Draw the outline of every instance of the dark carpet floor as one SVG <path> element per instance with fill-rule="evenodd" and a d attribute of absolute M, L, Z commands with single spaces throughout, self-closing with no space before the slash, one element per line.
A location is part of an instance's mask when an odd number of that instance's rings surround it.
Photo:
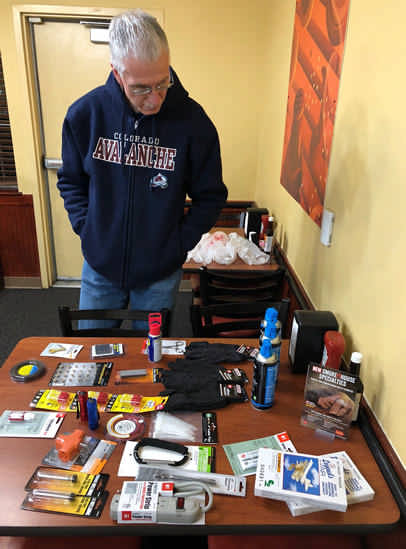
<path fill-rule="evenodd" d="M 58 305 L 65 305 L 76 308 L 79 300 L 79 288 L 54 288 L 45 289 L 0 289 L 0 366 L 20 339 L 32 336 L 43 336 L 56 337 L 61 335 L 57 310 Z M 190 291 L 179 291 L 172 317 L 171 327 L 169 335 L 173 337 L 192 337 L 192 332 L 189 317 L 189 310 L 192 297 Z"/>

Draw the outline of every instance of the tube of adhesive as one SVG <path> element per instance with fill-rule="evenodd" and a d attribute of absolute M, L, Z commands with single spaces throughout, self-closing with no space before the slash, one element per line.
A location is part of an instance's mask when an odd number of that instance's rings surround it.
<path fill-rule="evenodd" d="M 150 362 L 156 362 L 160 361 L 162 357 L 161 338 L 161 325 L 162 321 L 161 317 L 161 313 L 149 313 L 149 331 L 147 340 L 147 344 L 148 358 Z"/>

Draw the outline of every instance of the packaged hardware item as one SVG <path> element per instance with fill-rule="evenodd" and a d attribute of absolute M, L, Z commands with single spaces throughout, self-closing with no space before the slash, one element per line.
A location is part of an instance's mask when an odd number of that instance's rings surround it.
<path fill-rule="evenodd" d="M 100 496 L 94 496 L 90 497 L 73 494 L 61 494 L 56 492 L 37 490 L 33 490 L 28 492 L 21 506 L 22 509 L 27 510 L 54 513 L 58 513 L 79 516 L 89 518 L 99 518 L 109 495 L 108 491 L 104 491 Z"/>
<path fill-rule="evenodd" d="M 110 515 L 113 520 L 121 524 L 154 523 L 171 523 L 196 524 L 204 523 L 205 512 L 211 508 L 213 500 L 212 490 L 202 482 L 178 481 L 174 482 L 166 481 L 161 482 L 147 481 L 124 481 L 121 493 L 114 494 L 110 507 Z M 208 504 L 204 501 L 208 494 Z"/>
<path fill-rule="evenodd" d="M 109 474 L 99 474 L 95 475 L 78 471 L 73 472 L 62 469 L 39 466 L 34 472 L 25 487 L 26 491 L 38 490 L 56 492 L 70 495 L 72 494 L 86 496 L 100 496 L 104 490 L 109 477 Z"/>
<path fill-rule="evenodd" d="M 61 412 L 32 411 L 14 410 L 5 410 L 0 417 L 0 437 L 47 438 L 54 438 L 64 419 L 65 413 Z"/>
<path fill-rule="evenodd" d="M 297 452 L 287 432 L 283 431 L 274 435 L 262 438 L 223 445 L 223 448 L 229 461 L 234 473 L 237 475 L 247 476 L 256 473 L 257 467 L 259 448 L 271 448 L 276 450 L 280 450 L 288 452 Z"/>
<path fill-rule="evenodd" d="M 344 471 L 344 479 L 348 505 L 359 503 L 373 499 L 375 494 L 373 489 L 358 469 L 347 453 L 344 451 L 329 454 L 326 456 L 342 460 Z M 311 503 L 307 503 L 296 501 L 289 501 L 288 506 L 290 511 L 293 516 L 298 516 L 323 510 L 320 506 Z"/>
<path fill-rule="evenodd" d="M 259 451 L 255 485 L 255 495 L 287 502 L 293 499 L 304 502 L 311 502 L 328 509 L 345 512 L 347 508 L 347 499 L 345 489 L 343 464 L 341 460 L 324 456 L 285 452 L 261 447 Z"/>

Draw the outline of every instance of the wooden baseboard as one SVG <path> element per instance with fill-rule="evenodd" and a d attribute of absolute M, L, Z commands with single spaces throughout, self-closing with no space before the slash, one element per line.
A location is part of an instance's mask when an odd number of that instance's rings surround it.
<path fill-rule="evenodd" d="M 41 280 L 40 277 L 22 277 L 4 276 L 4 287 L 7 289 L 37 289 L 42 288 Z"/>

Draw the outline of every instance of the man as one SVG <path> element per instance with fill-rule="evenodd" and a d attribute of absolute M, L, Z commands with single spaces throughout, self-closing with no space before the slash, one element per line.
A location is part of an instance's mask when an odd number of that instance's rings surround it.
<path fill-rule="evenodd" d="M 188 252 L 214 224 L 227 198 L 227 190 L 223 182 L 219 141 L 216 129 L 200 105 L 190 98 L 170 65 L 170 53 L 166 36 L 156 19 L 140 10 L 125 12 L 112 19 L 109 30 L 112 70 L 105 85 L 93 90 L 78 100 L 69 108 L 63 125 L 62 142 L 63 167 L 58 172 L 58 187 L 74 231 L 80 236 L 84 258 L 80 299 L 81 309 L 126 308 L 129 302 L 132 309 L 157 310 L 165 307 L 172 308 L 182 275 L 181 267 Z M 100 327 L 100 321 L 82 321 L 80 328 Z M 184 216 L 184 202 L 187 194 L 193 203 Z"/>

